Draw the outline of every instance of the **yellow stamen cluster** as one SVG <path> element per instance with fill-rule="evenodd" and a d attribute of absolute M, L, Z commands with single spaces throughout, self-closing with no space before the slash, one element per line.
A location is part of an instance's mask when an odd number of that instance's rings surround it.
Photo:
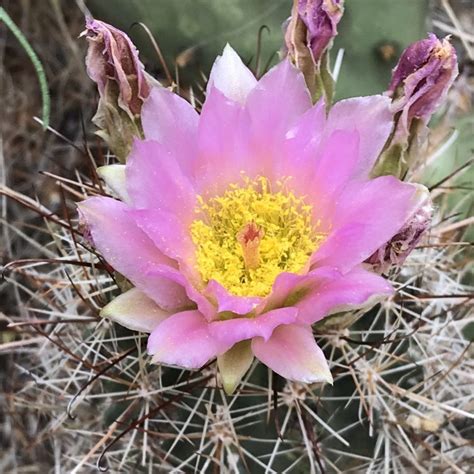
<path fill-rule="evenodd" d="M 216 280 L 232 294 L 240 296 L 266 296 L 270 291 L 274 281 L 281 272 L 299 273 L 307 264 L 309 255 L 324 241 L 325 234 L 318 232 L 312 221 L 312 206 L 306 204 L 302 198 L 285 189 L 285 183 L 281 182 L 277 184 L 278 189 L 272 190 L 270 184 L 266 178 L 261 177 L 253 181 L 246 179 L 242 186 L 232 184 L 223 195 L 205 200 L 200 196 L 196 219 L 191 224 L 191 235 L 196 248 L 196 258 L 198 270 L 205 284 L 212 279 Z M 249 255 L 244 255 L 246 248 L 243 238 L 247 234 L 251 237 L 247 239 L 252 245 Z M 249 258 L 258 264 L 249 264 Z"/>

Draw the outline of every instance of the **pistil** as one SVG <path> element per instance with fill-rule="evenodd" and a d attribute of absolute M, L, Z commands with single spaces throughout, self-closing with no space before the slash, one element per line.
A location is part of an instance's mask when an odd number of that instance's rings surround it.
<path fill-rule="evenodd" d="M 237 233 L 237 240 L 242 249 L 245 268 L 248 270 L 254 270 L 258 268 L 260 264 L 260 243 L 265 233 L 263 229 L 253 222 L 249 222 Z"/>

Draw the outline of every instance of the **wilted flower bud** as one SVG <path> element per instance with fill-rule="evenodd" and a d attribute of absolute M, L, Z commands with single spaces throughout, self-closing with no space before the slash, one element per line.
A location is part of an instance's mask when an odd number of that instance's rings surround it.
<path fill-rule="evenodd" d="M 395 119 L 395 126 L 394 131 L 381 156 L 376 166 L 374 175 L 393 174 L 399 177 L 403 177 L 411 164 L 415 161 L 426 140 L 427 132 L 427 124 L 433 114 L 445 98 L 449 89 L 458 73 L 457 59 L 455 50 L 446 37 L 440 41 L 434 34 L 430 34 L 428 38 L 415 42 L 404 51 L 397 65 L 394 70 L 387 94 L 393 98 L 392 109 Z"/>
<path fill-rule="evenodd" d="M 129 114 L 132 118 L 140 114 L 142 103 L 149 95 L 150 87 L 145 76 L 144 67 L 139 59 L 137 49 L 125 33 L 104 22 L 89 18 L 86 21 L 86 37 L 89 42 L 89 48 L 86 60 L 88 74 L 97 84 L 101 97 L 105 94 L 107 86 L 112 83 L 117 87 L 118 96 L 117 101 L 120 108 Z"/>
<path fill-rule="evenodd" d="M 323 94 L 328 95 L 327 89 L 332 88 L 332 84 L 325 84 L 325 80 L 329 81 L 330 77 L 324 77 L 324 74 L 329 74 L 325 54 L 329 47 L 332 40 L 337 34 L 337 26 L 343 14 L 343 0 L 294 0 L 292 14 L 286 28 L 285 41 L 289 57 L 303 73 L 307 84 L 315 99 Z"/>
<path fill-rule="evenodd" d="M 377 250 L 366 262 L 372 265 L 375 270 L 381 273 L 385 273 L 391 266 L 397 265 L 401 265 L 416 246 L 430 225 L 433 212 L 433 208 L 431 200 L 427 199 L 402 228 L 392 239 Z"/>
<path fill-rule="evenodd" d="M 93 121 L 101 130 L 97 133 L 104 138 L 111 149 L 121 161 L 125 160 L 134 137 L 141 135 L 140 118 L 141 106 L 150 93 L 150 85 L 145 73 L 143 64 L 139 61 L 138 52 L 128 36 L 123 32 L 103 22 L 89 17 L 86 21 L 86 29 L 84 33 L 89 43 L 89 47 L 86 60 L 87 71 L 92 80 L 97 83 L 100 96 L 99 107 Z"/>
<path fill-rule="evenodd" d="M 342 6 L 342 0 L 298 0 L 298 14 L 305 25 L 307 29 L 307 43 L 311 51 L 314 61 L 318 62 L 331 41 L 337 34 L 337 26 L 342 16 L 343 11 Z"/>
<path fill-rule="evenodd" d="M 388 92 L 393 98 L 393 113 L 402 113 L 397 123 L 397 132 L 399 139 L 408 138 L 413 119 L 419 119 L 426 125 L 433 114 L 445 98 L 449 89 L 458 73 L 457 58 L 455 49 L 446 38 L 439 40 L 434 34 L 430 34 L 429 38 L 413 43 L 403 53 L 393 73 Z"/>

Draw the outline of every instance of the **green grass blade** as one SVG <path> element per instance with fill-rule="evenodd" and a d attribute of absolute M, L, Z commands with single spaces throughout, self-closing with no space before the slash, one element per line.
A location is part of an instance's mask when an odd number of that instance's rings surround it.
<path fill-rule="evenodd" d="M 4 9 L 5 8 L 0 7 L 0 21 L 3 21 L 19 42 L 29 57 L 35 69 L 39 81 L 42 98 L 42 116 L 43 128 L 47 129 L 50 117 L 50 99 L 46 75 L 43 67 L 38 57 L 26 38 Z"/>

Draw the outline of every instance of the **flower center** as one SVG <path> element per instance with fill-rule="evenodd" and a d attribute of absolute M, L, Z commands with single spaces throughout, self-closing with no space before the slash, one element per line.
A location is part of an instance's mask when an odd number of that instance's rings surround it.
<path fill-rule="evenodd" d="M 197 211 L 198 217 L 191 223 L 191 236 L 196 248 L 197 268 L 205 284 L 213 278 L 231 293 L 238 296 L 264 296 L 268 295 L 277 276 L 282 272 L 297 273 L 304 269 L 309 257 L 321 244 L 325 237 L 325 233 L 317 232 L 312 220 L 312 206 L 305 203 L 303 199 L 286 190 L 283 182 L 279 182 L 276 190 L 272 190 L 269 182 L 264 176 L 252 181 L 246 179 L 243 186 L 231 185 L 223 195 L 211 198 L 206 201 L 200 196 Z"/>

